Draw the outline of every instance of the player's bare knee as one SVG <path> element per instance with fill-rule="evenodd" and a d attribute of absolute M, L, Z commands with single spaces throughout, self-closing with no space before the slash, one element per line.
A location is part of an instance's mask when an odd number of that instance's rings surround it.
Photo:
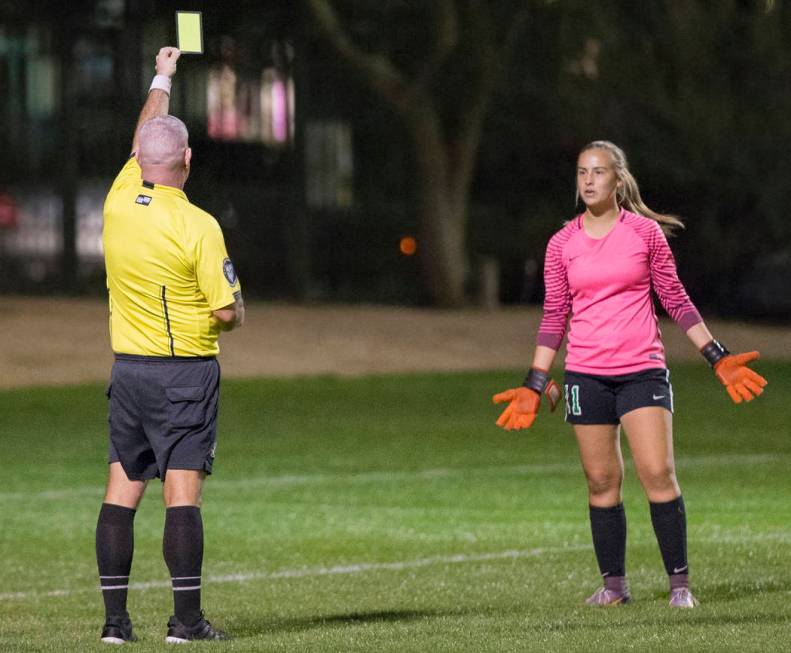
<path fill-rule="evenodd" d="M 587 477 L 589 493 L 590 497 L 600 497 L 602 498 L 614 495 L 619 495 L 622 483 L 622 474 L 608 471 L 599 471 L 595 472 L 587 472 Z"/>
<path fill-rule="evenodd" d="M 644 487 L 647 492 L 664 492 L 677 490 L 678 486 L 675 470 L 669 466 L 657 466 L 652 468 L 642 470 L 640 474 L 641 481 Z"/>

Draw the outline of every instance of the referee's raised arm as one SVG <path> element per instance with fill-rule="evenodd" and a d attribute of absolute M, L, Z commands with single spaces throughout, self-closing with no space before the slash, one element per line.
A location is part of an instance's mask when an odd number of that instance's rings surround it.
<path fill-rule="evenodd" d="M 168 46 L 160 49 L 156 57 L 156 74 L 151 84 L 148 96 L 138 119 L 133 139 L 131 152 L 136 153 L 139 149 L 139 133 L 143 124 L 151 118 L 168 114 L 171 85 L 171 80 L 177 69 L 177 62 L 181 54 L 179 49 Z"/>

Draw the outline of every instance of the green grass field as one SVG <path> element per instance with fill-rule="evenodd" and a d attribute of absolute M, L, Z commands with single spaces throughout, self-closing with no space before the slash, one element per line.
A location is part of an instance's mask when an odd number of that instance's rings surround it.
<path fill-rule="evenodd" d="M 789 651 L 791 641 L 791 363 L 761 362 L 757 367 L 771 382 L 765 395 L 749 405 L 734 406 L 703 364 L 674 366 L 676 455 L 689 518 L 689 545 L 694 587 L 702 605 L 694 611 L 671 611 L 666 604 L 666 580 L 651 527 L 646 501 L 628 462 L 625 498 L 630 527 L 627 560 L 635 602 L 620 609 L 589 609 L 582 602 L 599 582 L 589 534 L 585 485 L 570 429 L 559 415 L 542 414 L 530 432 L 508 433 L 493 426 L 499 410 L 488 402 L 492 393 L 520 382 L 519 372 L 384 376 L 355 379 L 252 380 L 224 382 L 215 475 L 207 482 L 203 512 L 206 531 L 203 599 L 208 618 L 236 637 L 232 642 L 208 644 L 222 651 L 762 651 Z M 106 406 L 101 386 L 0 392 L 0 433 L 3 465 L 0 480 L 0 651 L 106 651 L 98 641 L 103 615 L 93 553 L 93 536 L 106 470 Z M 161 557 L 162 508 L 159 483 L 153 483 L 137 517 L 130 609 L 139 639 L 130 651 L 162 651 L 171 602 L 167 571 Z"/>

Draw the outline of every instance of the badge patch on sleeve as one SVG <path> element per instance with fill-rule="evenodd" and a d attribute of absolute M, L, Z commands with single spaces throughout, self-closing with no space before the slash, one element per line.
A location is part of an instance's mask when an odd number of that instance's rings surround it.
<path fill-rule="evenodd" d="M 237 278 L 234 267 L 230 259 L 226 258 L 223 262 L 223 272 L 226 279 L 231 286 L 235 285 Z"/>
<path fill-rule="evenodd" d="M 139 194 L 135 200 L 136 204 L 144 205 L 147 206 L 151 203 L 152 199 L 152 197 L 143 194 Z"/>

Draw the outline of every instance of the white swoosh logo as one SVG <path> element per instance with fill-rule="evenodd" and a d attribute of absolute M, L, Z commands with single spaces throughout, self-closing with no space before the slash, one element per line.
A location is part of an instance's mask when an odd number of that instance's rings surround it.
<path fill-rule="evenodd" d="M 666 397 L 664 396 L 666 395 L 652 395 L 653 400 L 658 400 Z"/>

